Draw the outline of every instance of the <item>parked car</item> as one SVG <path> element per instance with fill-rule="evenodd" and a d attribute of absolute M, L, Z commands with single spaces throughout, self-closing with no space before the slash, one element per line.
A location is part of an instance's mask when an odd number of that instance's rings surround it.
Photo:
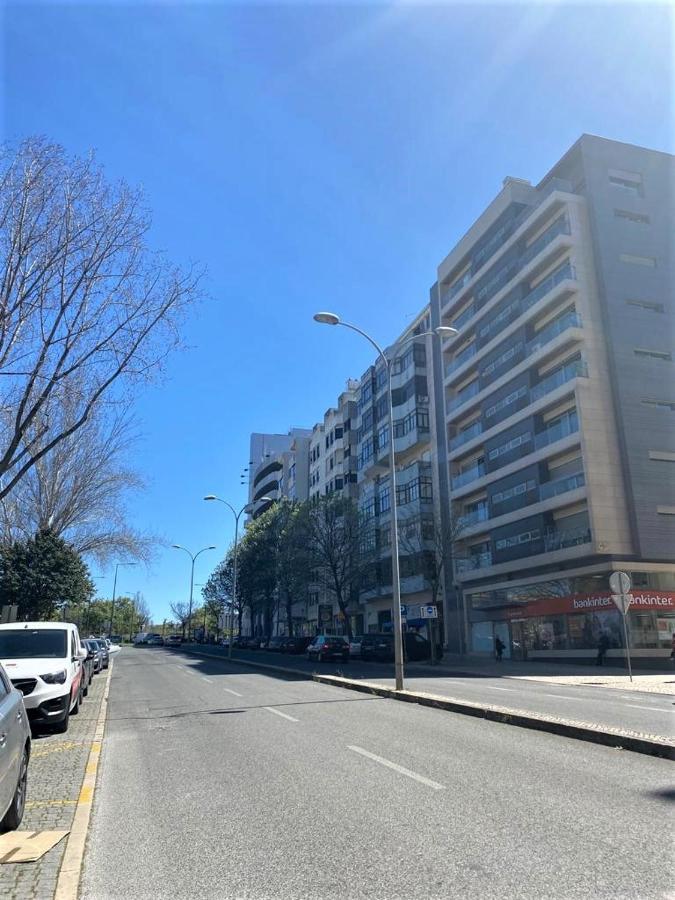
<path fill-rule="evenodd" d="M 109 656 L 108 649 L 106 644 L 104 640 L 98 639 L 93 639 L 98 646 L 101 652 L 102 666 L 103 669 L 108 669 L 109 665 Z"/>
<path fill-rule="evenodd" d="M 182 635 L 174 634 L 167 637 L 164 642 L 165 646 L 173 647 L 180 646 L 182 642 Z"/>
<path fill-rule="evenodd" d="M 123 642 L 123 637 L 120 635 L 114 634 L 116 635 L 110 635 L 109 639 L 113 645 L 116 645 L 121 646 Z"/>
<path fill-rule="evenodd" d="M 47 622 L 0 624 L 0 661 L 4 665 L 13 685 L 23 693 L 25 707 L 31 724 L 36 727 L 47 726 L 61 734 L 67 731 L 70 716 L 78 713 L 81 696 L 80 687 L 84 670 L 82 664 L 86 655 L 81 645 L 77 627 L 70 623 Z"/>
<path fill-rule="evenodd" d="M 157 634 L 151 634 L 147 641 L 147 646 L 164 646 L 164 639 L 161 635 Z"/>
<path fill-rule="evenodd" d="M 17 830 L 22 820 L 25 805 L 28 767 L 31 749 L 31 733 L 22 692 L 14 686 L 0 663 L 0 733 L 3 739 L 0 757 L 0 831 Z"/>
<path fill-rule="evenodd" d="M 283 652 L 291 654 L 300 654 L 304 653 L 312 642 L 313 638 L 305 636 L 294 636 L 286 639 L 283 646 Z"/>
<path fill-rule="evenodd" d="M 90 639 L 85 639 L 84 644 L 88 651 L 92 653 L 93 657 L 92 659 L 93 667 L 93 674 L 97 674 L 103 670 L 103 655 L 97 641 Z"/>
<path fill-rule="evenodd" d="M 270 638 L 266 645 L 265 649 L 269 651 L 281 652 L 282 647 L 285 640 L 286 640 L 286 636 L 275 636 Z"/>
<path fill-rule="evenodd" d="M 86 642 L 82 639 L 81 644 L 81 649 L 84 654 L 84 658 L 82 662 L 83 672 L 80 689 L 81 695 L 81 699 L 87 696 L 88 692 L 94 673 L 94 653 L 86 646 Z"/>
<path fill-rule="evenodd" d="M 140 632 L 134 637 L 133 642 L 134 646 L 146 644 L 149 636 L 148 633 Z"/>
<path fill-rule="evenodd" d="M 307 649 L 307 658 L 310 660 L 315 659 L 320 662 L 330 659 L 339 659 L 344 662 L 349 661 L 349 644 L 346 638 L 342 636 L 322 635 L 317 635 Z"/>
<path fill-rule="evenodd" d="M 387 662 L 394 660 L 394 636 L 391 632 L 364 634 L 361 643 L 360 655 L 362 660 L 369 660 Z M 430 659 L 430 642 L 415 632 L 404 632 L 403 639 L 404 658 L 408 660 Z"/>
<path fill-rule="evenodd" d="M 258 637 L 253 637 L 248 640 L 247 645 L 247 649 L 261 649 L 262 638 Z"/>
<path fill-rule="evenodd" d="M 361 656 L 361 643 L 364 635 L 355 635 L 349 642 L 350 656 L 352 658 Z"/>

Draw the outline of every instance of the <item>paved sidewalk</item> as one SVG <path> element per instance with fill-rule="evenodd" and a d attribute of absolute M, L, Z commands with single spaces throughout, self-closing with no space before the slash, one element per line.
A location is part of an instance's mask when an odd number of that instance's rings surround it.
<path fill-rule="evenodd" d="M 27 803 L 21 830 L 70 829 L 83 780 L 107 679 L 107 671 L 95 677 L 77 716 L 71 718 L 67 734 L 33 738 L 28 775 Z M 66 837 L 35 863 L 19 863 L 0 865 L 0 896 L 9 900 L 52 900 L 62 859 L 67 842 Z"/>
<path fill-rule="evenodd" d="M 640 670 L 633 672 L 633 682 L 631 683 L 625 667 L 609 666 L 600 667 L 596 666 L 527 661 L 504 660 L 500 663 L 486 658 L 445 654 L 441 664 L 432 667 L 429 663 L 427 668 L 440 676 L 455 674 L 461 671 L 469 674 L 546 682 L 551 684 L 584 685 L 594 685 L 634 691 L 669 694 L 675 693 L 675 667 L 670 671 L 659 672 Z M 428 664 L 421 664 L 426 669 Z"/>

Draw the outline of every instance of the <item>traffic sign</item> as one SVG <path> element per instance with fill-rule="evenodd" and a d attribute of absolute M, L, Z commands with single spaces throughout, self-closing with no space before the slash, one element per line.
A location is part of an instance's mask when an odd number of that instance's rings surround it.
<path fill-rule="evenodd" d="M 408 613 L 408 609 L 407 605 L 403 604 L 402 603 L 400 607 L 401 611 L 401 616 L 403 617 L 407 617 Z"/>
<path fill-rule="evenodd" d="M 632 594 L 628 593 L 624 593 L 620 594 L 612 594 L 612 599 L 621 613 L 625 616 L 628 612 L 630 605 L 634 598 Z"/>
<path fill-rule="evenodd" d="M 420 607 L 420 618 L 438 618 L 438 610 L 437 605 L 432 604 L 424 606 L 424 605 Z"/>
<path fill-rule="evenodd" d="M 631 580 L 629 575 L 624 572 L 618 571 L 612 573 L 609 579 L 610 590 L 615 594 L 625 594 L 629 592 L 631 588 Z"/>

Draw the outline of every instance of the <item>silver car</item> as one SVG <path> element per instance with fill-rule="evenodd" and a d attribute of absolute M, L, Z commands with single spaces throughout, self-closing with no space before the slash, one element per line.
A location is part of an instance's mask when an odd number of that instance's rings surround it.
<path fill-rule="evenodd" d="M 19 828 L 25 809 L 28 764 L 30 756 L 31 742 L 30 729 L 21 691 L 14 687 L 0 663 L 0 831 L 7 831 Z"/>

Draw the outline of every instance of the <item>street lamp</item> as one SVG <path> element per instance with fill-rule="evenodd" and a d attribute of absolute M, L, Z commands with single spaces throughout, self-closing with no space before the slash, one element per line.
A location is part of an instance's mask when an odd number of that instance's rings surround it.
<path fill-rule="evenodd" d="M 392 593 L 395 663 L 395 674 L 396 690 L 403 690 L 403 651 L 398 540 L 395 456 L 395 436 L 392 395 L 392 359 L 388 358 L 380 345 L 366 332 L 354 325 L 343 321 L 335 313 L 323 311 L 315 314 L 313 319 L 320 324 L 341 325 L 361 335 L 373 346 L 384 363 L 387 372 L 389 427 L 389 453 L 391 504 L 392 583 Z M 438 326 L 434 330 L 411 335 L 396 345 L 396 349 L 403 344 L 418 338 L 436 335 L 440 338 L 450 337 L 458 333 L 457 329 L 449 326 Z"/>
<path fill-rule="evenodd" d="M 116 587 L 118 568 L 121 566 L 135 566 L 137 563 L 130 562 L 126 563 L 124 562 L 120 562 L 115 564 L 115 571 L 113 589 L 113 593 L 111 605 L 111 610 L 109 634 L 110 636 L 113 632 L 113 627 L 114 611 L 116 595 Z"/>
<path fill-rule="evenodd" d="M 202 498 L 206 501 L 215 501 L 220 502 L 227 506 L 233 514 L 235 519 L 235 532 L 233 556 L 233 585 L 230 618 L 230 634 L 228 642 L 228 657 L 231 658 L 232 654 L 234 616 L 233 609 L 237 598 L 238 570 L 238 536 L 239 520 L 242 514 L 251 509 L 252 504 L 246 504 L 237 512 L 235 508 L 227 501 L 213 494 L 209 494 Z M 264 495 L 255 502 L 274 502 L 272 498 Z"/>
<path fill-rule="evenodd" d="M 188 623 L 188 627 L 187 632 L 189 641 L 192 613 L 194 577 L 194 568 L 196 560 L 204 551 L 216 549 L 214 545 L 209 546 L 201 549 L 196 554 L 192 554 L 188 549 L 180 545 L 173 544 L 172 548 L 185 551 L 190 556 L 191 560 L 191 569 L 190 592 L 189 606 Z"/>

